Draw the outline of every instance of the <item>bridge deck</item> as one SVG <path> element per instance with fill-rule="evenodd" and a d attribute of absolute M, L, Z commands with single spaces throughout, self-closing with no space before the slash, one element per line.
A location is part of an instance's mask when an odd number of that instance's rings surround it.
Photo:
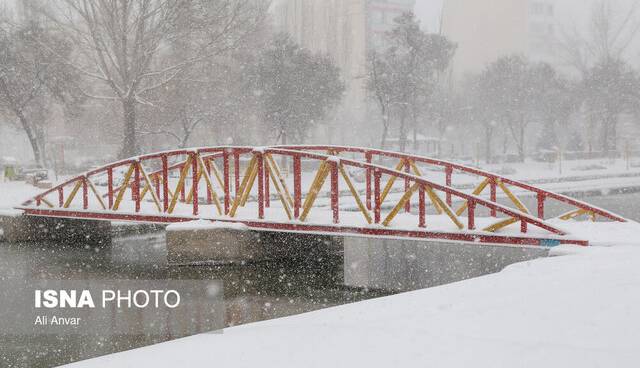
<path fill-rule="evenodd" d="M 21 207 L 29 215 L 67 217 L 166 223 L 199 219 L 244 223 L 256 229 L 376 236 L 400 236 L 416 238 L 524 245 L 588 244 L 588 239 L 580 237 L 580 232 L 568 231 L 561 220 L 572 220 L 583 217 L 592 221 L 601 220 L 625 222 L 624 218 L 583 202 L 504 177 L 459 164 L 399 153 L 350 147 L 322 146 L 296 146 L 292 147 L 216 147 L 166 152 L 136 157 L 93 170 L 38 195 Z M 550 214 L 548 200 L 559 203 L 565 212 Z"/>

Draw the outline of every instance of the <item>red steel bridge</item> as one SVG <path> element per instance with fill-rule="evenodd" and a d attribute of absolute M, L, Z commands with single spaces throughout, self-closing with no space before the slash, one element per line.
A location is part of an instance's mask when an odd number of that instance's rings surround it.
<path fill-rule="evenodd" d="M 263 147 L 212 147 L 176 150 L 145 155 L 116 162 L 80 175 L 36 196 L 19 207 L 26 215 L 83 219 L 167 223 L 206 220 L 244 224 L 257 230 L 343 235 L 376 236 L 530 246 L 552 246 L 560 244 L 588 245 L 588 239 L 582 239 L 562 229 L 562 221 L 627 221 L 622 217 L 580 201 L 496 174 L 455 163 L 409 154 L 364 148 L 337 146 L 300 146 Z M 546 205 L 552 201 L 564 208 L 562 213 L 547 216 Z"/>

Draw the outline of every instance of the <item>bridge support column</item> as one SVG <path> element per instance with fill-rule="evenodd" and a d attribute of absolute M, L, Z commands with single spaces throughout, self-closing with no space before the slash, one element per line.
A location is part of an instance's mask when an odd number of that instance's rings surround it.
<path fill-rule="evenodd" d="M 198 221 L 190 223 L 178 224 L 167 226 L 166 242 L 168 264 L 187 264 L 246 261 L 259 260 L 263 258 L 263 248 L 259 241 L 258 236 L 243 225 L 234 224 L 214 223 L 206 221 Z"/>
<path fill-rule="evenodd" d="M 345 236 L 344 241 L 344 254 L 345 286 L 387 290 L 412 290 L 445 284 L 501 271 L 505 267 L 511 264 L 548 256 L 549 248 L 543 247 L 535 248 L 531 247 L 527 248 L 486 245 L 433 242 L 416 240 L 353 237 Z"/>
<path fill-rule="evenodd" d="M 214 223 L 207 221 L 195 221 L 197 222 L 170 225 L 167 229 L 166 241 L 168 254 L 167 258 L 169 264 L 177 265 L 254 262 L 277 259 L 318 259 L 328 254 L 334 253 L 342 247 L 342 238 L 322 235 L 250 230 L 246 226 L 239 224 Z"/>
<path fill-rule="evenodd" d="M 110 244 L 111 238 L 111 223 L 108 221 L 84 220 L 57 218 L 28 216 L 16 213 L 10 214 L 0 215 L 0 226 L 3 230 L 4 234 L 4 240 L 10 243 L 35 242 L 46 242 L 50 241 L 61 242 L 67 244 Z"/>

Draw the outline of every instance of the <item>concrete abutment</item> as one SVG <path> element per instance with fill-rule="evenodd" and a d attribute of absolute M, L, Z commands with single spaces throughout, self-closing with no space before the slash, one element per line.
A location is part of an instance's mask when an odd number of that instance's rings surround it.
<path fill-rule="evenodd" d="M 175 228 L 171 226 L 167 229 L 166 239 L 168 264 L 180 265 L 212 263 L 243 262 L 254 262 L 277 259 L 290 259 L 316 257 L 320 257 L 341 246 L 341 238 L 332 236 L 263 231 L 255 231 L 243 226 L 219 224 L 211 227 L 197 227 L 191 228 L 179 225 Z"/>
<path fill-rule="evenodd" d="M 13 214 L 6 214 L 0 215 L 0 228 L 2 228 L 4 236 L 4 240 L 10 243 L 41 242 L 54 241 L 69 244 L 101 244 L 108 245 L 111 241 L 111 223 L 108 221 L 86 220 L 60 218 L 29 216 L 18 213 Z"/>

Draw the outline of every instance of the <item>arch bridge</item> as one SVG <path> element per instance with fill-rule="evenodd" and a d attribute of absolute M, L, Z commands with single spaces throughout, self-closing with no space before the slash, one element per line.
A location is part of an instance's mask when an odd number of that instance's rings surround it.
<path fill-rule="evenodd" d="M 20 207 L 26 215 L 83 219 L 129 221 L 152 223 L 169 223 L 204 220 L 244 224 L 255 230 L 344 235 L 396 237 L 448 241 L 456 241 L 524 246 L 553 246 L 561 244 L 588 245 L 589 240 L 562 229 L 562 222 L 577 220 L 627 222 L 622 217 L 584 202 L 493 173 L 457 163 L 409 154 L 360 147 L 299 145 L 264 147 L 209 147 L 169 151 L 134 157 L 107 165 L 72 178 L 35 196 Z M 554 208 L 563 208 L 563 212 L 549 215 L 547 209 L 552 201 Z"/>

